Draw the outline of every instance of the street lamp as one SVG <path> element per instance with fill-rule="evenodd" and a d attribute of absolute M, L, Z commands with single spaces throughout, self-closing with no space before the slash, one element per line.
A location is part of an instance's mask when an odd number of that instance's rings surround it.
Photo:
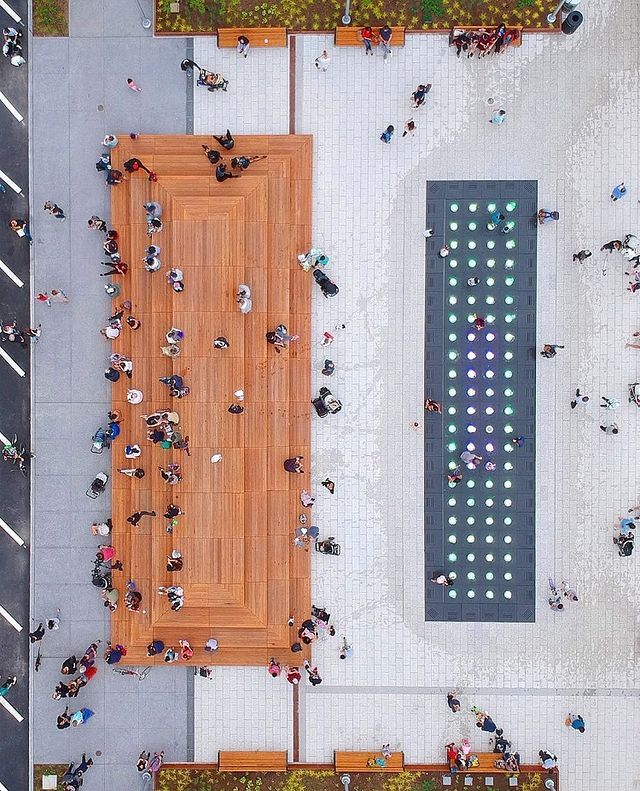
<path fill-rule="evenodd" d="M 346 0 L 345 5 L 345 9 L 344 14 L 342 18 L 342 22 L 344 25 L 348 25 L 351 23 L 350 8 L 350 0 Z"/>
<path fill-rule="evenodd" d="M 150 29 L 152 25 L 151 19 L 146 16 L 144 10 L 143 10 L 139 0 L 136 0 L 141 16 L 140 17 L 140 22 L 143 28 L 146 30 Z"/>
<path fill-rule="evenodd" d="M 550 24 L 554 24 L 560 11 L 565 11 L 563 12 L 569 13 L 575 10 L 579 4 L 580 4 L 581 0 L 563 0 L 554 10 L 554 11 L 547 16 L 547 20 Z"/>

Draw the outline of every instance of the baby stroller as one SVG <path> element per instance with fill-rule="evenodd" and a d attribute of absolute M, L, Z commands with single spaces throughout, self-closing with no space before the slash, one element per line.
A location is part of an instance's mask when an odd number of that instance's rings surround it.
<path fill-rule="evenodd" d="M 228 81 L 222 74 L 209 72 L 201 68 L 199 74 L 197 81 L 197 85 L 207 87 L 208 91 L 212 92 L 216 90 L 220 89 L 226 92 L 227 91 Z"/>
<path fill-rule="evenodd" d="M 109 476 L 107 473 L 101 472 L 96 475 L 86 492 L 86 496 L 92 499 L 95 499 L 105 491 Z"/>
<path fill-rule="evenodd" d="M 316 541 L 315 546 L 315 550 L 320 553 L 330 555 L 339 556 L 341 552 L 341 546 L 335 542 L 335 537 L 330 536 L 326 539 Z"/>
<path fill-rule="evenodd" d="M 101 426 L 95 433 L 92 438 L 92 442 L 91 453 L 97 454 L 101 454 L 105 448 L 110 449 L 110 440 L 105 431 Z"/>
<path fill-rule="evenodd" d="M 110 569 L 98 557 L 93 561 L 92 582 L 93 585 L 101 589 L 106 589 L 112 587 L 112 577 Z"/>
<path fill-rule="evenodd" d="M 331 392 L 328 388 L 322 387 L 319 392 L 319 396 L 311 401 L 319 417 L 324 418 L 329 413 L 334 414 L 342 410 L 342 404 Z"/>
<path fill-rule="evenodd" d="M 621 557 L 628 557 L 632 555 L 634 547 L 634 537 L 631 535 L 627 536 L 620 536 L 613 539 L 614 544 L 618 545 L 618 552 Z"/>
<path fill-rule="evenodd" d="M 337 295 L 339 292 L 339 288 L 325 273 L 325 272 L 319 269 L 313 269 L 313 277 L 318 284 L 322 292 L 325 297 L 331 297 Z"/>
<path fill-rule="evenodd" d="M 636 382 L 628 385 L 629 391 L 629 397 L 628 399 L 629 403 L 634 403 L 640 407 L 640 383 Z"/>

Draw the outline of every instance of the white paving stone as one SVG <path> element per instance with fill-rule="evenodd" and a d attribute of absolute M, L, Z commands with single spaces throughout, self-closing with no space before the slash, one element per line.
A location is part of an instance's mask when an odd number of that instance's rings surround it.
<path fill-rule="evenodd" d="M 352 661 L 339 662 L 337 641 L 320 643 L 314 653 L 326 686 L 336 694 L 304 692 L 301 713 L 306 727 L 301 760 L 326 759 L 334 748 L 366 743 L 369 738 L 401 741 L 414 759 L 436 760 L 447 716 L 440 697 L 391 695 L 392 688 L 432 690 L 452 686 L 497 690 L 488 706 L 498 721 L 507 721 L 528 760 L 544 745 L 563 757 L 563 789 L 583 789 L 586 778 L 607 788 L 632 789 L 633 773 L 619 772 L 618 733 L 632 733 L 635 714 L 622 691 L 637 692 L 637 558 L 619 559 L 611 542 L 615 520 L 637 498 L 638 411 L 626 402 L 626 384 L 639 378 L 640 356 L 623 344 L 640 325 L 637 297 L 627 292 L 622 259 L 610 257 L 604 277 L 602 243 L 640 229 L 638 172 L 640 151 L 635 115 L 638 102 L 638 4 L 632 0 L 605 0 L 585 7 L 586 22 L 575 36 L 526 35 L 522 48 L 486 61 L 457 59 L 441 35 L 411 37 L 387 65 L 354 49 L 332 47 L 331 36 L 297 36 L 296 132 L 314 134 L 314 242 L 331 256 L 329 274 L 341 286 L 339 297 L 327 301 L 314 292 L 315 385 L 327 383 L 319 372 L 325 355 L 337 363 L 329 385 L 345 405 L 341 414 L 313 422 L 313 477 L 318 484 L 327 474 L 337 482 L 335 496 L 318 486 L 314 522 L 344 545 L 340 558 L 313 557 L 314 601 L 327 607 L 355 649 Z M 537 417 L 537 619 L 534 625 L 424 623 L 423 496 L 423 437 L 409 425 L 423 418 L 424 244 L 425 182 L 448 179 L 538 179 L 540 204 L 560 210 L 561 222 L 540 229 L 538 251 L 538 341 L 565 343 L 556 360 L 538 360 Z M 281 105 L 262 121 L 252 109 L 265 100 L 253 92 L 231 126 L 237 132 L 272 132 L 276 114 L 285 132 L 288 107 L 281 52 L 275 51 L 265 60 L 228 64 L 275 85 Z M 552 614 L 546 605 L 547 576 L 572 581 L 582 600 L 562 614 Z M 592 725 L 581 741 L 568 738 L 561 720 L 571 694 L 595 693 L 580 706 Z M 623 403 L 617 415 L 621 436 L 608 438 L 599 429 L 599 395 L 616 395 Z M 425 107 L 413 113 L 419 129 L 415 138 L 401 138 L 402 125 L 410 116 L 409 95 L 419 82 L 434 83 Z M 227 125 L 208 104 L 196 113 L 196 134 Z M 570 396 L 578 385 L 593 397 L 591 407 L 579 414 L 569 409 Z M 344 321 L 347 327 L 327 350 L 318 345 L 322 331 Z M 509 113 L 503 127 L 490 126 L 490 95 Z M 235 744 L 242 744 L 264 725 L 255 718 L 242 723 Z M 389 711 L 390 727 L 383 735 L 374 729 L 376 706 Z M 612 187 L 624 179 L 631 193 L 615 205 L 607 199 Z M 318 73 L 312 61 L 326 47 L 332 58 L 328 73 Z M 595 253 L 581 268 L 571 262 L 571 254 L 585 246 Z M 377 138 L 390 122 L 398 132 L 388 147 Z M 416 711 L 424 717 L 425 734 L 412 739 Z M 390 693 L 373 697 L 368 689 L 379 687 Z M 608 688 L 619 689 L 619 697 L 606 697 Z M 212 59 L 221 55 L 209 41 Z"/>

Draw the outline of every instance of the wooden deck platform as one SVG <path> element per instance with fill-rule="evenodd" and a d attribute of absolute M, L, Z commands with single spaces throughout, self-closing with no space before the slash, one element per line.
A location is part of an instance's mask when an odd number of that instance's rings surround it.
<path fill-rule="evenodd" d="M 309 652 L 292 654 L 289 649 L 296 636 L 286 623 L 290 615 L 306 618 L 310 609 L 310 555 L 291 544 L 300 508 L 299 492 L 309 487 L 310 441 L 310 326 L 311 278 L 297 265 L 296 254 L 311 247 L 312 138 L 308 136 L 238 137 L 231 155 L 267 154 L 239 177 L 219 184 L 201 146 L 219 147 L 210 136 L 142 136 L 134 142 L 123 135 L 112 157 L 115 168 L 134 155 L 159 176 L 153 184 L 142 170 L 111 190 L 113 227 L 118 231 L 122 257 L 130 266 L 127 277 L 114 279 L 123 289 L 114 306 L 129 298 L 142 325 L 136 332 L 124 327 L 112 349 L 134 359 L 133 377 L 113 384 L 113 408 L 123 412 L 122 434 L 113 444 L 113 542 L 125 571 L 113 573 L 121 598 L 112 620 L 112 640 L 128 646 L 127 664 L 148 663 L 146 647 L 153 637 L 177 649 L 179 639 L 187 639 L 196 653 L 189 664 L 260 665 L 272 656 L 299 664 Z M 147 439 L 143 416 L 161 408 L 177 411 L 182 433 L 190 438 L 191 456 L 154 445 Z M 265 340 L 265 333 L 281 322 L 301 338 L 280 355 Z M 148 239 L 143 204 L 152 199 L 162 205 L 163 230 Z M 171 326 L 185 331 L 181 356 L 174 360 L 160 354 Z M 184 399 L 172 399 L 159 377 L 181 373 L 192 393 Z M 174 583 L 185 588 L 185 607 L 176 613 L 156 588 Z M 131 577 L 144 597 L 140 612 L 129 612 L 124 605 L 125 584 Z M 144 250 L 150 242 L 161 246 L 162 269 L 149 274 L 143 267 Z M 158 467 L 173 461 L 182 463 L 183 482 L 171 487 L 161 479 Z M 253 312 L 242 316 L 234 298 L 240 283 L 249 284 L 253 295 Z M 162 515 L 171 501 L 185 511 L 171 536 Z M 176 266 L 184 272 L 185 290 L 177 294 L 168 285 L 165 272 Z M 288 474 L 283 468 L 284 458 L 304 455 L 306 474 Z M 166 571 L 166 557 L 175 548 L 183 554 L 184 568 L 175 574 Z M 132 527 L 125 518 L 138 509 L 155 510 L 159 516 Z M 245 390 L 244 415 L 231 415 L 227 410 L 237 389 Z M 139 442 L 143 454 L 133 465 L 124 458 L 124 445 Z M 116 468 L 138 465 L 146 470 L 143 480 L 125 478 Z M 144 401 L 135 407 L 125 401 L 128 386 L 144 391 Z M 229 349 L 216 350 L 211 341 L 221 334 L 230 341 Z M 203 651 L 208 638 L 216 637 L 220 649 L 213 654 Z M 213 465 L 209 458 L 218 451 L 224 459 Z"/>

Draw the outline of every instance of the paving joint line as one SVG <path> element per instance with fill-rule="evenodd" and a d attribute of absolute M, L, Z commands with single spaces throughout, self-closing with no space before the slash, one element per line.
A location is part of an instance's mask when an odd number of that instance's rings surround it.
<path fill-rule="evenodd" d="M 542 697 L 563 697 L 568 696 L 575 697 L 579 696 L 592 697 L 640 697 L 640 689 L 624 688 L 539 688 L 532 689 L 521 688 L 461 687 L 456 689 L 459 694 L 525 697 L 531 696 Z M 396 695 L 447 695 L 453 687 L 354 687 L 326 686 L 325 684 L 305 689 L 305 694 Z"/>

